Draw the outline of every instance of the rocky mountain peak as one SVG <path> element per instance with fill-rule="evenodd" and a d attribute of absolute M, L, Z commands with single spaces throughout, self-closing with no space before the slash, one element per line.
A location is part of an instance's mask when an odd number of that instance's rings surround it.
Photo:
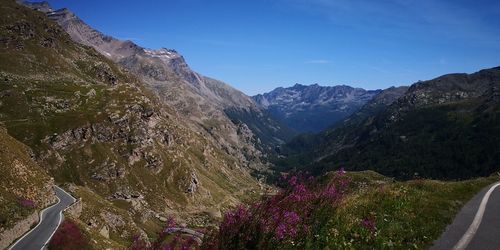
<path fill-rule="evenodd" d="M 144 53 L 149 56 L 162 59 L 163 60 L 167 60 L 167 61 L 171 59 L 181 57 L 180 53 L 179 55 L 175 50 L 172 49 L 163 48 L 159 49 L 143 49 Z"/>
<path fill-rule="evenodd" d="M 20 0 L 15 1 L 20 4 L 22 4 L 31 8 L 35 10 L 47 13 L 48 12 L 52 12 L 53 10 L 53 9 L 47 1 L 35 2 L 26 1 Z"/>
<path fill-rule="evenodd" d="M 65 8 L 60 8 L 62 9 L 54 10 L 50 10 L 46 12 L 48 16 L 51 20 L 57 21 L 73 19 L 78 19 L 78 17 L 72 12 L 69 9 Z M 41 11 L 44 12 L 46 11 Z"/>
<path fill-rule="evenodd" d="M 78 18 L 75 14 L 68 9 L 66 8 L 57 9 L 57 10 L 53 9 L 50 4 L 46 1 L 39 2 L 21 1 L 17 1 L 17 2 L 26 6 L 34 10 L 42 12 L 47 14 L 47 15 L 50 19 L 55 21 L 59 21 Z"/>
<path fill-rule="evenodd" d="M 160 84 L 165 84 L 181 80 L 189 85 L 188 88 L 196 94 L 221 107 L 234 105 L 235 97 L 230 100 L 231 103 L 226 103 L 224 98 L 221 98 L 220 91 L 221 89 L 225 90 L 224 96 L 231 92 L 231 95 L 244 96 L 241 92 L 219 81 L 216 85 L 214 80 L 210 80 L 210 85 L 217 89 L 213 90 L 206 83 L 208 79 L 191 70 L 182 55 L 175 50 L 164 47 L 157 49 L 144 48 L 129 40 L 120 40 L 102 33 L 92 28 L 79 18 L 72 12 L 65 8 L 54 11 L 49 7 L 45 8 L 41 8 L 38 6 L 46 6 L 41 3 L 28 3 L 24 2 L 25 5 L 33 9 L 41 11 L 47 14 L 49 18 L 58 23 L 71 37 L 75 41 L 93 47 L 102 54 L 120 64 L 134 73 L 145 78 L 146 81 L 154 85 Z M 252 103 L 250 98 L 245 96 L 250 101 L 246 101 L 236 104 L 247 107 Z"/>
<path fill-rule="evenodd" d="M 316 132 L 328 127 L 351 114 L 380 92 L 380 90 L 366 90 L 359 88 L 354 88 L 346 85 L 328 86 L 320 86 L 319 84 L 303 85 L 298 83 L 290 87 L 286 88 L 280 87 L 270 92 L 254 96 L 253 98 L 256 103 L 268 111 L 290 127 L 302 132 Z"/>

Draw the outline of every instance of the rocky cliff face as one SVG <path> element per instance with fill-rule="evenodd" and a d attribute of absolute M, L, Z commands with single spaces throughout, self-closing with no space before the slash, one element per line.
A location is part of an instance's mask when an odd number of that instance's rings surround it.
<path fill-rule="evenodd" d="M 121 243 L 130 240 L 132 235 L 152 229 L 143 225 L 163 224 L 161 219 L 173 214 L 198 225 L 209 222 L 206 211 L 220 211 L 237 202 L 242 197 L 260 190 L 260 185 L 250 174 L 246 165 L 247 159 L 231 151 L 242 152 L 237 144 L 226 148 L 214 138 L 206 135 L 212 130 L 217 132 L 217 121 L 205 121 L 206 130 L 193 129 L 192 122 L 167 103 L 146 83 L 91 47 L 78 44 L 57 24 L 49 20 L 46 15 L 16 4 L 7 0 L 0 10 L 0 119 L 10 135 L 30 147 L 33 153 L 32 158 L 60 183 L 74 183 L 73 192 L 84 204 L 80 218 L 82 225 L 92 225 L 89 230 L 99 232 L 108 220 L 122 222 L 109 229 L 110 241 Z M 254 139 L 253 134 L 242 125 L 231 122 L 235 133 L 224 135 L 245 143 Z"/>
<path fill-rule="evenodd" d="M 203 76 L 191 70 L 182 56 L 174 50 L 165 48 L 157 49 L 151 49 L 143 48 L 130 41 L 124 41 L 105 35 L 86 24 L 73 13 L 67 9 L 54 10 L 45 4 L 35 3 L 24 3 L 30 7 L 46 13 L 49 18 L 57 22 L 71 37 L 75 41 L 92 47 L 108 58 L 118 63 L 141 78 L 145 82 L 167 103 L 180 115 L 192 121 L 191 128 L 209 137 L 213 143 L 218 144 L 218 148 L 234 156 L 240 160 L 240 165 L 257 170 L 262 168 L 266 153 L 271 152 L 274 145 L 282 143 L 290 137 L 287 131 L 269 135 L 255 128 L 260 127 L 270 127 L 279 131 L 286 130 L 285 126 L 273 120 L 254 103 L 252 99 L 241 92 L 220 81 Z M 246 124 L 254 138 L 249 140 L 238 133 L 239 127 L 242 122 Z M 241 118 L 248 112 L 260 114 L 252 120 Z M 227 116 L 227 110 L 231 110 L 231 114 L 238 114 L 231 117 Z"/>
<path fill-rule="evenodd" d="M 345 85 L 339 86 L 320 86 L 316 84 L 308 86 L 297 84 L 292 87 L 286 88 L 280 87 L 268 93 L 256 95 L 253 98 L 259 105 L 290 127 L 301 132 L 318 132 L 342 120 L 356 111 L 368 101 L 372 99 L 380 90 L 369 91 L 359 88 L 353 88 Z"/>

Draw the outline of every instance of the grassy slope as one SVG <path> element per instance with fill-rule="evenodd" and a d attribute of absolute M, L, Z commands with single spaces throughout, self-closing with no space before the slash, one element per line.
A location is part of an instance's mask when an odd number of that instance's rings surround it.
<path fill-rule="evenodd" d="M 5 129 L 0 126 L 0 217 L 0 229 L 12 227 L 14 223 L 24 218 L 38 209 L 43 208 L 46 202 L 43 198 L 47 198 L 43 192 L 51 188 L 50 182 L 50 178 L 45 171 L 30 158 L 27 147 L 10 136 L 6 133 Z M 26 199 L 34 202 L 34 206 L 23 205 L 18 199 Z"/>
<path fill-rule="evenodd" d="M 112 248 L 113 249 L 123 248 L 129 245 L 129 241 L 134 235 L 138 235 L 140 228 L 145 228 L 136 224 L 130 214 L 124 209 L 122 209 L 109 201 L 104 199 L 87 188 L 83 187 L 76 187 L 72 190 L 75 196 L 80 197 L 84 202 L 82 214 L 78 220 L 80 223 L 80 227 L 84 229 L 91 240 L 90 243 L 96 249 Z M 107 225 L 103 217 L 107 214 L 118 215 L 121 221 L 117 223 L 115 230 L 111 230 L 110 225 Z M 99 232 L 104 226 L 107 226 L 110 232 L 109 239 L 104 238 Z"/>
<path fill-rule="evenodd" d="M 336 155 L 325 158 L 317 164 L 319 168 L 326 168 L 337 167 L 341 165 L 352 166 L 354 170 L 372 169 L 386 175 L 410 178 L 417 173 L 421 176 L 444 179 L 461 179 L 488 175 L 495 171 L 498 167 L 500 140 L 500 107 L 498 103 L 488 104 L 489 109 L 481 110 L 482 101 L 468 101 L 418 109 L 406 114 L 405 118 L 369 139 L 361 140 L 355 147 L 342 150 Z M 366 136 L 370 131 L 365 131 Z M 400 136 L 405 136 L 402 140 Z"/>
<path fill-rule="evenodd" d="M 500 180 L 500 174 L 460 182 L 419 179 L 401 182 L 384 176 L 372 171 L 361 172 L 330 172 L 316 179 L 291 178 L 287 181 L 290 186 L 272 198 L 266 198 L 239 208 L 226 215 L 219 228 L 206 239 L 205 247 L 215 246 L 219 249 L 390 249 L 428 249 L 452 221 L 462 206 L 483 188 Z"/>
<path fill-rule="evenodd" d="M 329 216 L 327 226 L 322 229 L 318 236 L 315 248 L 320 246 L 329 249 L 426 249 L 439 237 L 447 225 L 451 222 L 462 206 L 484 187 L 492 183 L 500 180 L 499 175 L 460 182 L 448 182 L 429 180 L 415 180 L 403 182 L 397 182 L 371 171 L 348 173 L 352 181 L 351 190 L 343 204 L 335 214 Z M 362 219 L 374 220 L 377 229 L 372 233 L 362 225 Z"/>

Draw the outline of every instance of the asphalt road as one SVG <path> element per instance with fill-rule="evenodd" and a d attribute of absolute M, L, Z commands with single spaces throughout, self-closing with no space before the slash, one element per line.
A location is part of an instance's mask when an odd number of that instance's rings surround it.
<path fill-rule="evenodd" d="M 62 221 L 63 218 L 62 211 L 77 200 L 60 188 L 56 186 L 54 188 L 56 196 L 59 198 L 59 202 L 41 211 L 41 219 L 38 225 L 13 244 L 9 249 L 14 250 L 38 250 L 43 249 L 57 229 Z"/>
<path fill-rule="evenodd" d="M 446 230 L 430 249 L 433 250 L 464 250 L 466 249 L 471 250 L 475 249 L 486 250 L 500 250 L 500 185 L 496 183 L 483 189 L 468 202 L 461 210 L 454 220 L 452 224 L 447 227 Z"/>
<path fill-rule="evenodd" d="M 202 239 L 203 241 L 204 234 L 188 228 L 184 228 L 172 227 L 173 228 L 169 228 L 163 232 L 168 233 L 176 233 L 174 232 L 185 234 L 191 236 L 200 246 L 202 243 Z"/>

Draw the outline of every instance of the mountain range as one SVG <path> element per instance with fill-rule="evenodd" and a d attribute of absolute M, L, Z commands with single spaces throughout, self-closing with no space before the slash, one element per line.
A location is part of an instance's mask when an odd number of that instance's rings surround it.
<path fill-rule="evenodd" d="M 366 90 L 343 85 L 335 86 L 321 86 L 317 84 L 307 86 L 299 84 L 295 84 L 294 86 L 286 88 L 281 87 L 267 93 L 257 95 L 252 97 L 259 106 L 266 110 L 274 117 L 291 128 L 301 133 L 310 132 L 318 132 L 331 126 L 347 117 L 357 110 L 382 90 Z"/>
<path fill-rule="evenodd" d="M 381 92 L 358 111 L 338 125 L 314 135 L 299 136 L 283 147 L 289 158 L 277 164 L 286 169 L 295 168 L 305 169 L 319 173 L 342 167 L 353 170 L 371 169 L 387 175 L 405 179 L 417 177 L 448 179 L 460 179 L 488 175 L 499 169 L 497 163 L 500 158 L 500 122 L 499 118 L 500 104 L 500 68 L 496 67 L 471 74 L 449 74 L 427 81 L 420 81 L 408 87 L 390 88 Z"/>

